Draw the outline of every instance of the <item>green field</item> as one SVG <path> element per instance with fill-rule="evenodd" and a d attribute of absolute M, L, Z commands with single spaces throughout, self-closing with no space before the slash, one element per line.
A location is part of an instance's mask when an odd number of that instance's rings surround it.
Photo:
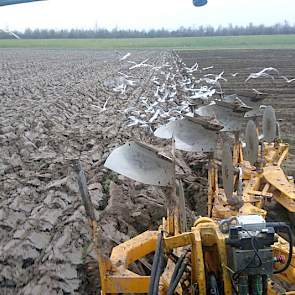
<path fill-rule="evenodd" d="M 167 38 L 145 38 L 123 39 L 51 39 L 29 40 L 0 40 L 0 48 L 72 48 L 86 48 L 101 49 L 124 48 L 164 48 L 187 49 L 253 49 L 295 49 L 295 35 L 259 35 L 254 36 L 237 36 L 215 37 L 189 37 Z"/>

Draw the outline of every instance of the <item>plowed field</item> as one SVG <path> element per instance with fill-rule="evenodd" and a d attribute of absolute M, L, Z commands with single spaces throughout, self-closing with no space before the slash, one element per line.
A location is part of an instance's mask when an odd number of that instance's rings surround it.
<path fill-rule="evenodd" d="M 124 51 L 13 49 L 0 49 L 0 58 L 0 294 L 32 295 L 37 294 L 96 294 L 97 277 L 92 262 L 95 256 L 92 247 L 85 213 L 79 195 L 76 176 L 71 165 L 73 159 L 79 159 L 86 173 L 90 193 L 102 232 L 103 248 L 108 254 L 112 247 L 149 228 L 156 228 L 165 214 L 165 194 L 159 189 L 135 183 L 104 168 L 103 163 L 113 149 L 129 140 L 139 140 L 156 145 L 169 153 L 170 143 L 155 138 L 152 133 L 160 125 L 189 111 L 185 103 L 184 80 L 172 53 L 165 51 Z M 225 71 L 224 76 L 228 81 L 222 84 L 225 94 L 251 92 L 255 89 L 269 94 L 269 101 L 275 108 L 280 119 L 283 135 L 293 146 L 288 168 L 294 174 L 295 119 L 294 112 L 295 83 L 286 83 L 282 78 L 253 80 L 245 85 L 244 81 L 251 72 L 256 72 L 265 67 L 276 67 L 281 74 L 293 79 L 295 75 L 295 51 L 287 50 L 225 51 L 191 51 L 178 53 L 190 67 L 198 60 L 200 68 L 215 66 L 197 75 Z M 206 214 L 206 156 L 177 152 L 177 176 L 183 180 L 187 204 L 188 221 L 200 214 Z M 234 78 L 230 73 L 239 72 Z"/>

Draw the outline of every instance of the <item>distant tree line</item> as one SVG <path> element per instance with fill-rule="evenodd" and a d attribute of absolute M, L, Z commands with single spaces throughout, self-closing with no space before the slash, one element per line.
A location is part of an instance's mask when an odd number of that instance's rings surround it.
<path fill-rule="evenodd" d="M 159 29 L 141 30 L 120 29 L 116 28 L 109 30 L 100 28 L 90 29 L 63 29 L 59 30 L 49 29 L 35 29 L 33 30 L 29 28 L 22 32 L 13 31 L 22 39 L 47 39 L 76 38 L 137 38 L 176 37 L 187 37 L 210 36 L 227 36 L 250 35 L 262 35 L 285 34 L 295 34 L 295 24 L 291 25 L 286 21 L 283 23 L 279 23 L 271 26 L 257 25 L 250 23 L 246 26 L 235 26 L 231 24 L 225 27 L 219 25 L 216 29 L 212 26 L 200 26 L 196 28 L 188 27 L 190 28 L 181 27 L 176 30 Z M 0 30 L 0 39 L 14 38 L 12 36 Z"/>

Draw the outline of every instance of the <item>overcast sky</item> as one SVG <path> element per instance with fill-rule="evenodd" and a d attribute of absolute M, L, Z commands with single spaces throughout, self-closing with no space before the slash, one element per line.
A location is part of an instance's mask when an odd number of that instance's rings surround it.
<path fill-rule="evenodd" d="M 271 25 L 286 20 L 291 24 L 295 24 L 295 0 L 209 0 L 207 5 L 199 8 L 194 7 L 191 0 L 79 0 L 46 0 L 48 1 L 16 5 L 12 6 L 0 7 L 0 28 L 7 28 L 11 30 L 23 30 L 28 27 L 32 28 L 52 28 L 56 29 L 65 28 L 93 28 L 96 26 L 111 29 L 115 27 L 121 28 L 142 29 L 161 28 L 174 29 L 181 26 L 190 27 L 210 24 L 214 27 L 221 25 L 227 26 L 230 22 L 234 25 L 245 25 L 249 23 Z"/>

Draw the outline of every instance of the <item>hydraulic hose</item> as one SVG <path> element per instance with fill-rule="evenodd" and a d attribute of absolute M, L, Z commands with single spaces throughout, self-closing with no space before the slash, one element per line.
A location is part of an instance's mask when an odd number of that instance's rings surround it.
<path fill-rule="evenodd" d="M 163 251 L 161 251 L 160 256 L 159 264 L 156 272 L 154 281 L 153 292 L 152 294 L 154 295 L 158 295 L 158 293 L 160 277 L 164 269 L 164 258 Z"/>
<path fill-rule="evenodd" d="M 173 295 L 176 288 L 186 268 L 187 264 L 186 259 L 185 260 L 184 259 L 180 265 L 179 271 L 177 273 L 174 280 L 172 281 L 171 279 L 170 284 L 167 293 L 167 295 Z"/>
<path fill-rule="evenodd" d="M 214 295 L 220 295 L 220 294 L 217 281 L 214 273 L 212 273 L 211 275 L 210 273 L 209 280 L 209 294 Z"/>
<path fill-rule="evenodd" d="M 272 227 L 274 228 L 276 232 L 280 232 L 280 230 L 286 230 L 287 234 L 289 238 L 288 240 L 289 244 L 289 249 L 288 258 L 286 263 L 281 269 L 275 270 L 274 270 L 273 274 L 277 274 L 281 273 L 287 269 L 290 266 L 292 258 L 293 252 L 293 238 L 291 229 L 286 223 L 282 222 L 268 222 L 266 223 L 267 227 Z"/>
<path fill-rule="evenodd" d="M 185 254 L 182 254 L 178 259 L 176 265 L 175 263 L 175 267 L 172 275 L 171 278 L 170 282 L 173 282 L 175 279 L 177 275 L 182 264 L 185 257 Z"/>
<path fill-rule="evenodd" d="M 154 295 L 155 284 L 155 280 L 157 275 L 157 272 L 159 268 L 162 254 L 163 233 L 162 230 L 158 236 L 157 242 L 156 249 L 153 261 L 151 272 L 148 295 Z"/>

